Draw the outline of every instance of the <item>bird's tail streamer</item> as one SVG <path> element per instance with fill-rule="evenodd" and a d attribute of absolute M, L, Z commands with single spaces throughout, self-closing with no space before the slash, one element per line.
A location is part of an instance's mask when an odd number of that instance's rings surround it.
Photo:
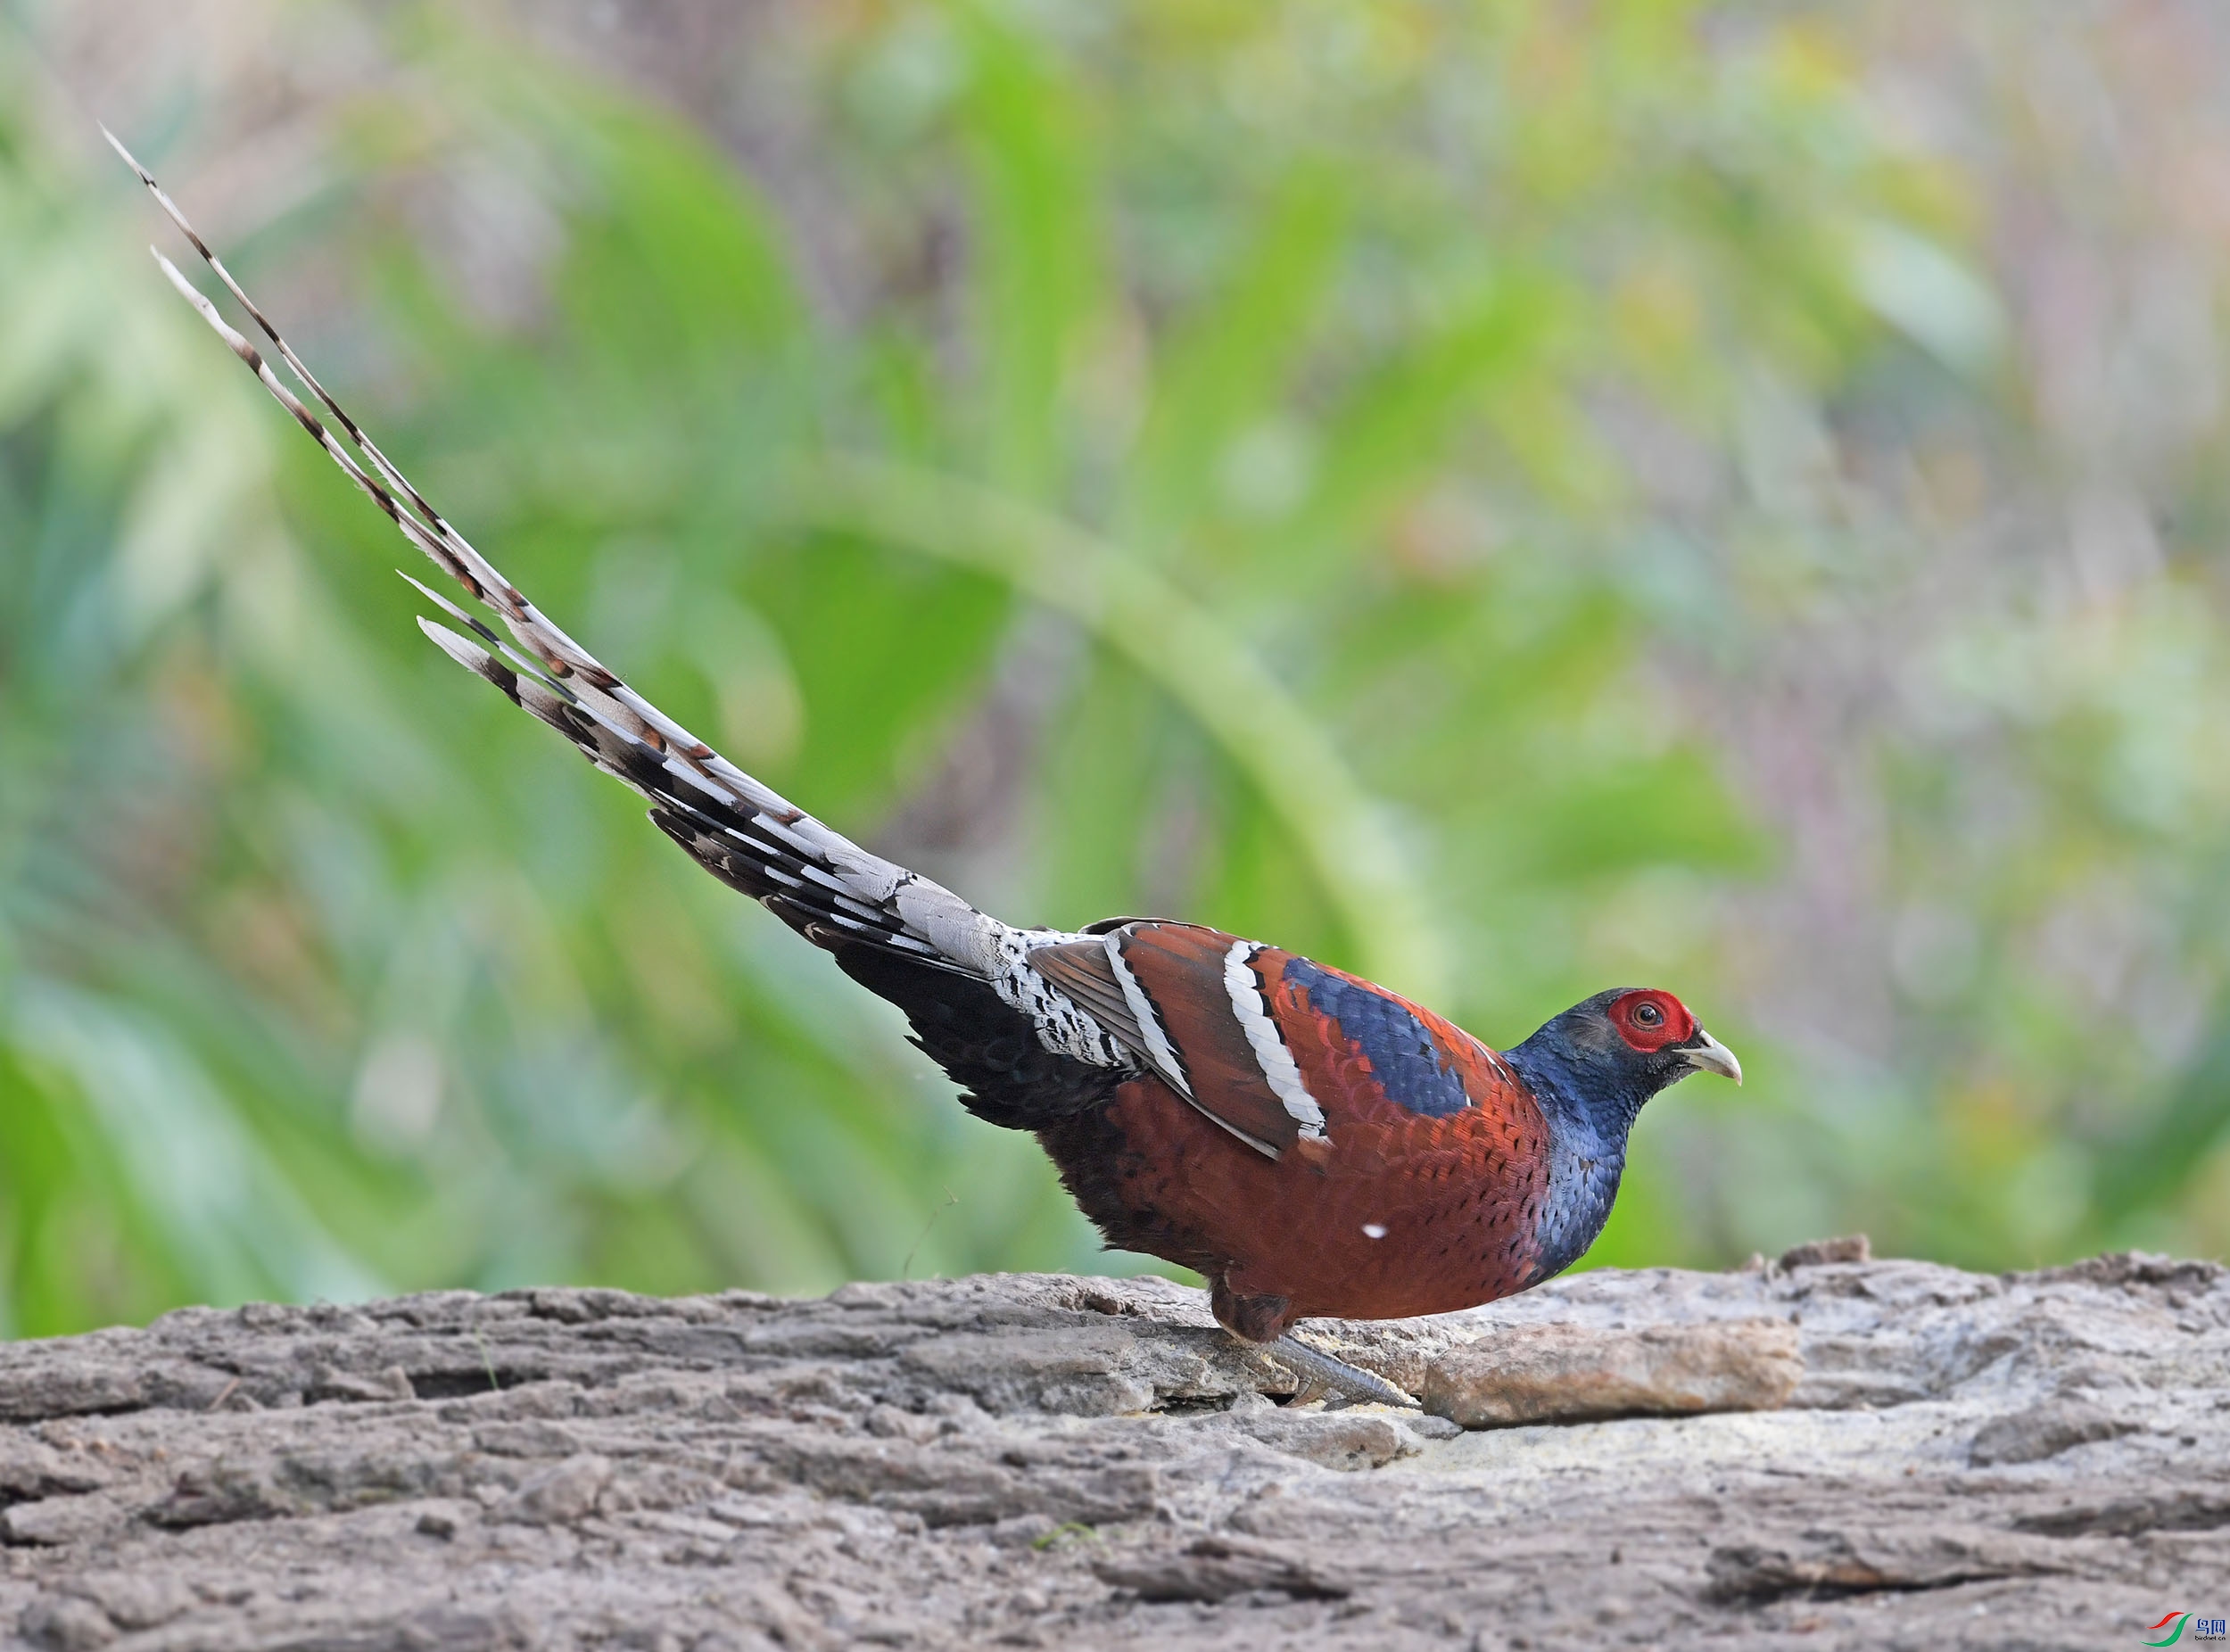
<path fill-rule="evenodd" d="M 420 628 L 450 656 L 572 741 L 590 760 L 650 800 L 652 820 L 718 877 L 761 901 L 808 938 L 832 946 L 856 941 L 1005 983 L 1018 961 L 1016 933 L 937 885 L 861 848 L 742 771 L 649 702 L 553 623 L 437 511 L 314 376 L 148 170 L 103 127 L 103 134 L 261 334 L 310 400 L 288 388 L 260 350 L 158 250 L 150 249 L 169 281 L 340 469 L 418 549 L 500 620 L 508 638 L 483 619 L 406 574 L 405 578 L 467 633 L 421 617 Z"/>

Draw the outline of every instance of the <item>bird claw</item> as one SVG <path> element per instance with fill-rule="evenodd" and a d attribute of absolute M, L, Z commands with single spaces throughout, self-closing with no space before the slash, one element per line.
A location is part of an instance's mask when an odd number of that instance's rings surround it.
<path fill-rule="evenodd" d="M 1325 1389 L 1351 1402 L 1383 1404 L 1408 1409 L 1421 1409 L 1420 1403 L 1414 1396 L 1387 1379 L 1305 1343 L 1290 1332 L 1279 1336 L 1264 1350 L 1270 1359 L 1287 1368 L 1300 1380 L 1305 1392 L 1312 1388 Z"/>

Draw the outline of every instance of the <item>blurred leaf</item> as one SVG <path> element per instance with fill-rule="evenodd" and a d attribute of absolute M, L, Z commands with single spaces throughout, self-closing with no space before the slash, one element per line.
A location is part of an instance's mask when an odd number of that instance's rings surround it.
<path fill-rule="evenodd" d="M 1265 205 L 1254 241 L 1244 248 L 1217 296 L 1200 307 L 1162 351 L 1160 375 L 1136 460 L 1136 532 L 1149 541 L 1200 509 L 1235 439 L 1281 407 L 1311 336 L 1309 325 L 1336 270 L 1348 224 L 1345 180 L 1328 166 L 1303 161 Z"/>
<path fill-rule="evenodd" d="M 971 74 L 959 108 L 975 186 L 973 275 L 988 475 L 1024 497 L 1043 497 L 1054 486 L 1061 411 L 1059 395 L 1078 329 L 1094 299 L 1098 260 L 1091 204 L 1095 198 L 1072 89 L 1022 34 L 991 21 L 988 8 L 967 10 Z"/>

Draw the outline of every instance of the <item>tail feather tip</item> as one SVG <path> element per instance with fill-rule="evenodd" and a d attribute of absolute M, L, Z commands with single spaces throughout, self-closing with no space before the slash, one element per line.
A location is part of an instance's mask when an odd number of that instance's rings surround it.
<path fill-rule="evenodd" d="M 460 665 L 476 673 L 491 658 L 488 652 L 447 627 L 421 616 L 417 619 L 417 625 L 426 637 Z"/>
<path fill-rule="evenodd" d="M 527 706 L 519 675 L 508 665 L 480 646 L 444 626 L 419 615 L 416 621 L 424 634 L 452 659 L 494 686 L 515 704 Z M 552 720 L 545 712 L 530 706 L 538 714 Z"/>

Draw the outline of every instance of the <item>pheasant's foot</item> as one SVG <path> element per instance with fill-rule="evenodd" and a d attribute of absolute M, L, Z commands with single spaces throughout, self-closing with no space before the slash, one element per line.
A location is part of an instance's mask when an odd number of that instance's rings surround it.
<path fill-rule="evenodd" d="M 1421 1409 L 1419 1400 L 1392 1382 L 1308 1344 L 1290 1332 L 1279 1336 L 1263 1351 L 1273 1359 L 1289 1369 L 1307 1385 L 1320 1386 L 1355 1402 L 1383 1404 L 1410 1409 Z"/>

